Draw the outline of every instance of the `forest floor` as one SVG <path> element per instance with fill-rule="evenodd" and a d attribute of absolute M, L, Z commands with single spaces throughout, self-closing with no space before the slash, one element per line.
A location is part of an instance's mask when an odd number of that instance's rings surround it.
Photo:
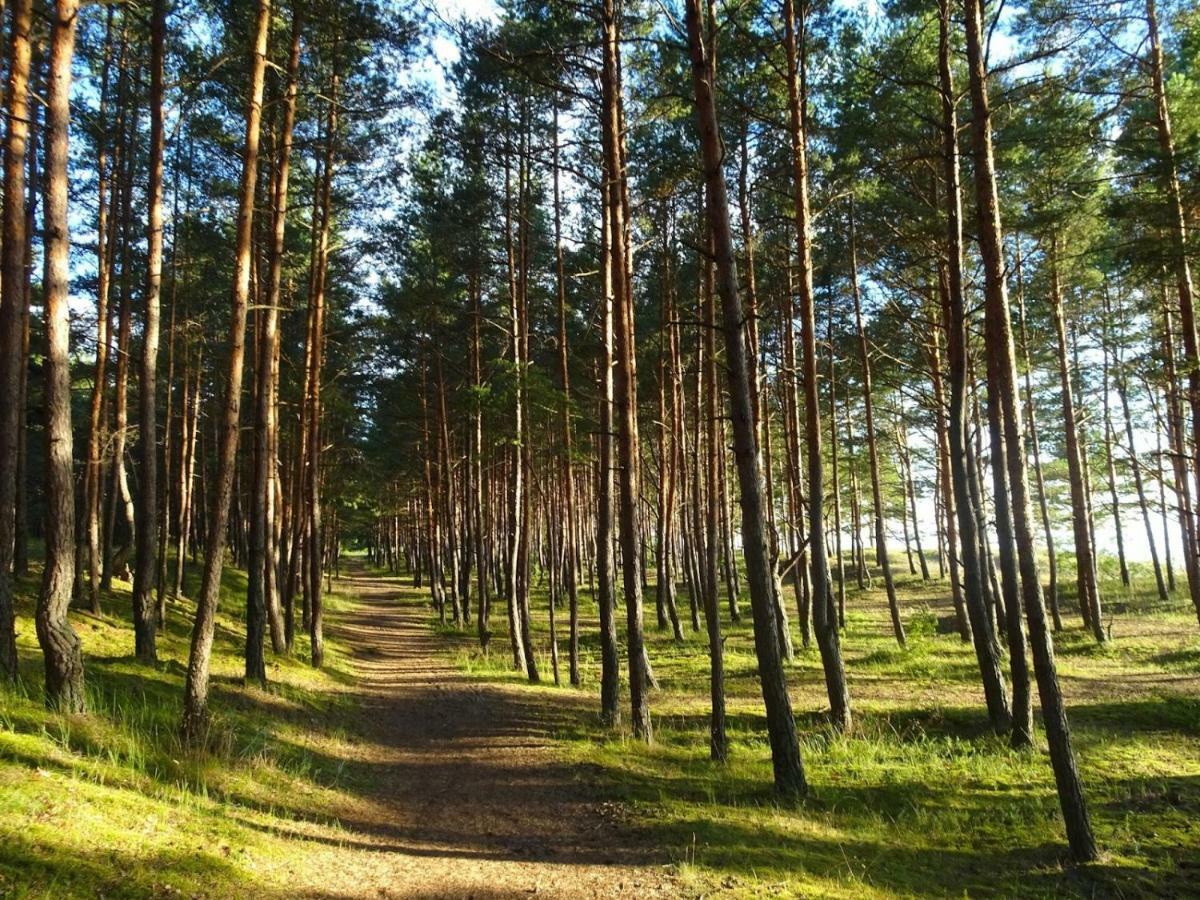
<path fill-rule="evenodd" d="M 624 822 L 619 805 L 604 802 L 593 772 L 569 765 L 551 737 L 559 728 L 582 729 L 591 715 L 589 697 L 507 684 L 482 685 L 455 667 L 430 625 L 429 605 L 417 592 L 370 573 L 353 558 L 329 599 L 326 669 L 318 674 L 305 664 L 307 642 L 299 637 L 295 658 L 274 661 L 267 690 L 243 686 L 239 677 L 243 574 L 227 569 L 214 656 L 214 729 L 205 752 L 184 751 L 175 737 L 190 624 L 189 603 L 172 604 L 157 668 L 142 667 L 131 658 L 128 583 L 117 581 L 100 617 L 73 610 L 72 620 L 85 645 L 90 705 L 88 716 L 64 717 L 45 712 L 38 699 L 41 669 L 31 618 L 36 576 L 21 582 L 18 626 L 24 683 L 20 690 L 0 693 L 0 897 L 510 897 L 677 896 L 680 889 L 662 855 Z"/>
<path fill-rule="evenodd" d="M 371 787 L 338 812 L 342 827 L 357 835 L 322 851 L 306 868 L 317 880 L 308 887 L 316 895 L 334 884 L 355 885 L 354 896 L 453 897 L 493 898 L 535 894 L 553 897 L 676 896 L 669 868 L 654 864 L 660 854 L 623 823 L 620 806 L 600 800 L 594 773 L 568 764 L 553 738 L 560 730 L 582 728 L 593 716 L 586 696 L 505 683 L 480 683 L 454 666 L 431 628 L 429 603 L 395 579 L 369 575 L 353 564 L 354 573 L 341 584 L 359 600 L 329 625 L 350 652 L 359 707 L 351 719 L 362 741 L 353 757 L 360 783 Z"/>
<path fill-rule="evenodd" d="M 0 693 L 0 897 L 232 897 L 793 896 L 816 897 L 1063 896 L 1189 896 L 1200 878 L 1200 633 L 1182 588 L 1166 605 L 1154 598 L 1148 573 L 1135 571 L 1135 590 L 1106 587 L 1114 640 L 1100 648 L 1090 640 L 1065 596 L 1066 629 L 1055 640 L 1078 751 L 1103 859 L 1087 868 L 1069 865 L 1045 748 L 1017 753 L 987 731 L 972 650 L 935 626 L 948 611 L 947 585 L 904 576 L 899 584 L 909 647 L 900 650 L 890 634 L 881 583 L 856 590 L 850 573 L 844 646 L 856 718 L 850 734 L 828 730 L 818 654 L 799 646 L 789 677 L 812 794 L 803 804 L 780 804 L 774 799 L 747 611 L 725 627 L 731 761 L 715 766 L 707 755 L 707 655 L 702 631 L 677 644 L 654 626 L 653 589 L 648 596 L 648 645 L 661 686 L 650 695 L 656 742 L 649 747 L 597 720 L 598 633 L 589 592 L 581 592 L 582 689 L 553 686 L 544 588 L 534 590 L 535 641 L 543 682 L 533 686 L 511 671 L 502 603 L 493 612 L 491 653 L 480 652 L 473 629 L 437 625 L 424 590 L 351 559 L 329 598 L 326 668 L 310 669 L 303 635 L 291 658 L 271 658 L 267 689 L 241 684 L 245 576 L 227 569 L 214 653 L 213 731 L 203 752 L 184 751 L 176 737 L 192 609 L 186 599 L 172 605 L 156 668 L 132 660 L 128 584 L 117 581 L 101 616 L 72 612 L 87 657 L 90 714 L 71 718 L 47 713 L 40 704 L 41 662 L 30 617 L 37 575 L 21 581 L 18 626 L 24 687 Z M 566 676 L 565 609 L 559 619 L 562 676 Z"/>

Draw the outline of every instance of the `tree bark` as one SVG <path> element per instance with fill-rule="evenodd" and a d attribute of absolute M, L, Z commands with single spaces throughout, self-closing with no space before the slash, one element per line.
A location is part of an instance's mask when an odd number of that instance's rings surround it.
<path fill-rule="evenodd" d="M 1102 643 L 1106 640 L 1103 624 L 1093 551 L 1090 510 L 1083 458 L 1080 444 L 1068 355 L 1067 340 L 1058 266 L 1058 237 L 1055 233 L 1050 239 L 1049 260 L 1051 281 L 1049 298 L 1056 334 L 1065 444 L 1068 467 L 1076 561 L 1078 599 L 1084 623 L 1091 631 L 1097 642 Z"/>
<path fill-rule="evenodd" d="M 717 270 L 717 290 L 721 300 L 726 365 L 742 511 L 742 535 L 751 599 L 755 644 L 773 762 L 775 788 L 782 796 L 802 796 L 808 791 L 775 626 L 775 580 L 768 554 L 759 446 L 752 416 L 749 368 L 746 358 L 745 322 L 738 292 L 737 272 L 715 99 L 715 71 L 702 31 L 699 0 L 687 0 L 686 21 L 706 193 L 707 216 L 711 232 Z M 824 590 L 819 596 L 828 611 L 828 599 Z M 790 15 L 790 0 L 785 14 Z"/>
<path fill-rule="evenodd" d="M 561 474 L 565 520 L 563 569 L 564 583 L 568 601 L 569 629 L 568 643 L 569 679 L 572 686 L 578 687 L 581 682 L 579 662 L 579 629 L 577 555 L 574 472 L 572 463 L 573 443 L 571 416 L 571 398 L 567 322 L 567 295 L 562 230 L 562 207 L 560 181 L 558 106 L 557 97 L 554 107 L 553 185 L 556 283 L 558 306 L 558 335 L 559 365 L 562 390 L 561 417 L 562 451 Z"/>
<path fill-rule="evenodd" d="M 249 88 L 234 258 L 234 275 L 231 293 L 231 317 L 229 337 L 229 365 L 224 402 L 221 413 L 217 465 L 207 526 L 206 550 L 185 682 L 182 734 L 187 743 L 195 745 L 204 741 L 209 723 L 208 700 L 209 675 L 217 603 L 219 596 L 227 527 L 237 455 L 246 322 L 249 293 L 255 195 L 266 57 L 270 17 L 270 0 L 258 0 L 249 75 Z"/>
<path fill-rule="evenodd" d="M 75 517 L 70 377 L 68 181 L 71 68 L 79 9 L 77 0 L 56 0 L 52 14 L 46 112 L 46 187 L 44 233 L 44 293 L 47 354 L 45 362 L 46 456 L 46 549 L 45 566 L 35 616 L 37 634 L 45 659 L 45 684 L 47 705 L 66 713 L 85 712 L 83 656 L 80 642 L 67 617 L 74 574 Z"/>
<path fill-rule="evenodd" d="M 805 59 L 807 50 L 803 20 L 797 23 L 792 0 L 783 0 L 789 107 L 789 134 L 791 149 L 803 357 L 803 378 L 805 385 L 810 549 L 814 634 L 820 650 L 830 708 L 830 721 L 836 729 L 847 730 L 851 723 L 850 701 L 832 602 L 826 545 L 824 539 L 824 462 L 821 447 L 821 424 L 815 325 L 811 224 L 808 195 L 807 131 L 805 121 L 807 100 Z"/>
<path fill-rule="evenodd" d="M 4 144 L 3 242 L 0 248 L 0 425 L 0 677 L 16 682 L 18 677 L 12 573 L 15 530 L 18 425 L 20 410 L 17 402 L 21 367 L 23 363 L 21 317 L 24 304 L 25 200 L 25 156 L 29 132 L 28 111 L 28 83 L 31 61 L 32 0 L 15 0 L 11 15 L 8 76 L 5 103 L 8 126 Z"/>
<path fill-rule="evenodd" d="M 1047 556 L 1049 603 L 1055 632 L 1063 629 L 1058 600 L 1057 559 L 1041 461 L 1040 444 L 1032 386 L 1032 360 L 1029 348 L 1024 299 L 1021 246 L 1019 238 L 1016 243 L 1016 269 L 1018 304 L 1020 320 L 1020 337 L 1025 364 L 1024 379 L 1024 397 L 1030 437 L 1030 450 L 1033 460 L 1035 477 Z"/>
<path fill-rule="evenodd" d="M 630 264 L 624 193 L 626 175 L 621 132 L 620 26 L 615 0 L 604 0 L 602 11 L 604 50 L 602 114 L 607 179 L 605 183 L 608 214 L 611 220 L 608 247 L 614 300 L 614 330 L 616 350 L 615 391 L 619 477 L 618 519 L 624 595 L 627 618 L 627 646 L 632 728 L 634 735 L 650 742 L 653 736 L 647 697 L 648 684 L 643 631 L 643 602 L 640 566 L 641 537 L 638 514 L 640 487 L 640 457 L 637 415 L 637 380 L 633 298 L 627 273 Z"/>
<path fill-rule="evenodd" d="M 1200 349 L 1198 345 L 1193 282 L 1188 253 L 1187 221 L 1183 207 L 1176 151 L 1166 91 L 1163 55 L 1155 0 L 1146 0 L 1146 14 L 1150 44 L 1150 70 L 1156 113 L 1156 129 L 1162 160 L 1163 180 L 1169 206 L 1173 264 L 1176 283 L 1187 374 L 1187 395 L 1192 417 L 1192 435 L 1200 435 Z M 1192 540 L 1187 547 L 1189 581 L 1193 603 L 1200 618 L 1200 547 L 1197 542 L 1200 522 L 1191 522 L 1188 529 Z M 1196 502 L 1200 508 L 1200 453 L 1192 453 L 1192 463 L 1196 487 Z"/>
<path fill-rule="evenodd" d="M 1015 387 L 1015 359 L 1002 254 L 1002 236 L 992 143 L 984 45 L 982 0 L 965 0 L 968 67 L 973 114 L 971 131 L 975 157 L 974 177 L 981 253 L 985 277 L 985 320 L 990 352 L 1003 356 L 1000 384 L 1015 534 L 1019 558 L 1022 592 L 1050 753 L 1071 852 L 1076 861 L 1094 861 L 1098 853 L 1070 740 L 1070 732 L 1058 682 L 1052 640 L 1047 625 L 1032 534 L 1027 480 L 1023 452 L 1023 424 Z"/>
<path fill-rule="evenodd" d="M 964 595 L 964 588 L 960 574 L 959 538 L 957 520 L 957 508 L 951 472 L 952 468 L 948 420 L 948 407 L 945 399 L 940 342 L 940 329 L 935 328 L 929 354 L 936 418 L 936 438 L 938 446 L 938 478 L 941 500 L 941 518 L 944 524 L 952 597 L 960 638 L 964 643 L 973 640 L 973 633 Z M 945 263 L 939 265 L 939 283 L 944 286 L 947 282 Z M 948 322 L 943 315 L 942 327 L 948 329 Z M 943 297 L 946 290 L 943 286 Z"/>
<path fill-rule="evenodd" d="M 311 358 L 311 377 L 308 383 L 308 455 L 306 475 L 306 511 L 308 518 L 307 579 L 309 603 L 310 661 L 313 668 L 320 668 L 324 658 L 323 609 L 321 576 L 325 553 L 325 541 L 320 494 L 321 482 L 321 388 L 325 335 L 325 300 L 332 212 L 332 185 L 335 147 L 337 139 L 339 78 L 335 56 L 328 101 L 320 194 L 320 225 L 312 292 L 309 301 L 312 309 Z"/>
<path fill-rule="evenodd" d="M 272 499 L 274 458 L 271 429 L 276 386 L 274 377 L 275 361 L 279 348 L 279 317 L 290 173 L 290 158 L 294 125 L 301 43 L 300 13 L 293 8 L 291 41 L 279 141 L 270 201 L 272 214 L 266 298 L 262 315 L 255 393 L 254 448 L 247 601 L 246 679 L 266 683 L 266 671 L 263 644 L 265 626 L 269 620 L 273 651 L 279 655 L 287 650 L 285 628 L 277 602 L 271 602 L 271 579 L 269 571 L 274 562 L 269 551 L 274 517 L 269 515 Z"/>
<path fill-rule="evenodd" d="M 139 444 L 141 464 L 133 591 L 133 616 L 135 635 L 135 654 L 141 662 L 154 663 L 157 659 L 156 643 L 157 617 L 152 595 L 157 559 L 158 520 L 157 360 L 159 348 L 160 310 L 163 252 L 164 94 L 164 48 L 166 24 L 166 0 L 152 0 L 151 20 L 149 181 L 147 191 L 147 255 L 142 352 L 139 391 Z"/>
<path fill-rule="evenodd" d="M 883 574 L 894 636 L 901 648 L 907 645 L 887 547 L 883 499 L 877 437 L 875 425 L 871 367 L 869 348 L 863 321 L 858 272 L 853 194 L 849 202 L 849 235 L 851 282 L 856 328 L 862 368 L 862 383 L 869 462 L 872 485 L 876 555 Z"/>
<path fill-rule="evenodd" d="M 948 420 L 949 453 L 960 540 L 958 548 L 951 547 L 950 552 L 960 551 L 966 605 L 970 620 L 972 637 L 983 684 L 985 699 L 992 727 L 998 733 L 1009 731 L 1011 720 L 1007 692 L 983 595 L 984 570 L 980 556 L 979 522 L 971 488 L 972 476 L 968 464 L 971 454 L 966 433 L 967 382 L 968 378 L 966 309 L 963 296 L 961 203 L 955 95 L 950 65 L 949 0 L 939 0 L 940 14 L 939 66 L 947 240 L 945 265 L 940 268 L 939 277 L 943 308 L 943 321 L 946 332 L 950 388 Z"/>
<path fill-rule="evenodd" d="M 595 540 L 597 599 L 600 628 L 601 658 L 601 719 L 609 725 L 616 725 L 620 719 L 619 689 L 620 661 L 616 635 L 614 567 L 612 558 L 613 538 L 612 416 L 613 396 L 612 368 L 613 298 L 612 269 L 607 263 L 612 238 L 610 216 L 601 214 L 600 269 L 601 273 L 600 322 L 601 357 L 599 361 L 599 418 L 597 463 L 598 477 L 597 497 L 598 503 Z M 602 177 L 606 182 L 609 177 L 606 165 Z"/>

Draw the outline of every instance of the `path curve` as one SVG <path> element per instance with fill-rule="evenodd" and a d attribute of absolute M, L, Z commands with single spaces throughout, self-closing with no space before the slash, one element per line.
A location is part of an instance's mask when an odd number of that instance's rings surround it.
<path fill-rule="evenodd" d="M 314 895 L 344 897 L 459 897 L 492 898 L 538 895 L 552 897 L 670 897 L 680 893 L 660 853 L 646 843 L 646 834 L 621 823 L 620 808 L 597 797 L 586 773 L 566 763 L 552 745 L 552 730 L 591 717 L 586 697 L 578 692 L 538 690 L 515 684 L 485 684 L 472 680 L 450 664 L 443 639 L 429 628 L 429 610 L 396 580 L 373 577 L 358 568 L 342 579 L 341 588 L 358 598 L 351 609 L 329 619 L 329 630 L 351 649 L 360 704 L 353 729 L 364 740 L 356 766 L 369 773 L 370 789 L 340 814 L 352 859 L 336 853 L 326 863 L 337 868 Z"/>

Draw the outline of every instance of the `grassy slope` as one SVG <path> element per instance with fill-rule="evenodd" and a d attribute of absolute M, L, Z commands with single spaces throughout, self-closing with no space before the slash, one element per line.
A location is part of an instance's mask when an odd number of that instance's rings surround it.
<path fill-rule="evenodd" d="M 987 730 L 973 651 L 954 635 L 936 635 L 936 615 L 949 613 L 947 585 L 904 575 L 900 588 L 910 647 L 900 651 L 890 633 L 881 581 L 863 594 L 850 585 L 844 647 L 856 719 L 852 734 L 837 737 L 823 724 L 824 690 L 817 650 L 799 650 L 790 678 L 813 795 L 801 806 L 778 806 L 769 792 L 771 774 L 746 605 L 741 624 L 727 628 L 726 667 L 732 762 L 715 766 L 707 756 L 707 663 L 704 634 L 689 634 L 681 647 L 653 628 L 653 587 L 647 596 L 651 657 L 662 688 L 651 697 L 657 738 L 650 748 L 597 726 L 559 734 L 570 755 L 634 808 L 633 822 L 703 888 L 716 884 L 735 894 L 824 896 L 1059 895 L 1187 895 L 1200 881 L 1200 633 L 1183 585 L 1167 607 L 1157 604 L 1149 571 L 1137 571 L 1134 593 L 1106 584 L 1114 641 L 1100 648 L 1082 631 L 1070 597 L 1064 598 L 1066 630 L 1056 638 L 1059 666 L 1103 860 L 1083 870 L 1064 864 L 1064 840 L 1048 758 L 1041 740 L 1033 753 L 1016 753 Z M 495 652 L 485 659 L 465 641 L 457 642 L 459 663 L 482 679 L 507 679 L 504 624 L 498 621 Z M 588 692 L 596 690 L 598 643 L 591 604 L 587 605 L 582 641 Z M 538 619 L 544 625 L 545 594 L 537 595 Z"/>
<path fill-rule="evenodd" d="M 226 567 L 214 649 L 212 695 L 215 719 L 207 753 L 184 752 L 176 738 L 191 625 L 189 601 L 171 605 L 167 630 L 159 639 L 160 664 L 152 670 L 133 661 L 129 584 L 117 581 L 100 617 L 73 610 L 71 619 L 84 644 L 90 715 L 69 718 L 45 712 L 41 702 L 42 664 L 31 616 L 36 577 L 21 582 L 17 625 L 24 683 L 16 692 L 0 690 L 0 896 L 232 896 L 286 894 L 287 872 L 297 854 L 296 834 L 311 832 L 336 840 L 338 828 L 332 814 L 342 796 L 344 759 L 351 755 L 338 718 L 348 705 L 346 660 L 336 642 L 327 645 L 327 669 L 316 673 L 307 663 L 307 641 L 300 637 L 294 659 L 269 660 L 269 690 L 241 686 L 245 574 Z M 187 586 L 194 590 L 197 571 L 192 568 Z M 347 602 L 335 592 L 330 605 Z"/>

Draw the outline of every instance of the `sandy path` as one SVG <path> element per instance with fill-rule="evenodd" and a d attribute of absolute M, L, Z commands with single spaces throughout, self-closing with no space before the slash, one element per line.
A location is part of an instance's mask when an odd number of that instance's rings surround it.
<path fill-rule="evenodd" d="M 353 648 L 361 711 L 352 727 L 364 740 L 356 764 L 370 786 L 340 818 L 348 833 L 335 845 L 316 846 L 304 869 L 324 873 L 319 886 L 304 891 L 310 895 L 352 897 L 508 897 L 535 894 L 552 897 L 675 896 L 680 892 L 655 849 L 617 821 L 613 808 L 588 787 L 588 773 L 575 770 L 555 753 L 549 734 L 555 726 L 591 715 L 582 694 L 473 683 L 446 661 L 443 640 L 428 629 L 428 607 L 398 600 L 398 583 L 353 572 L 342 584 L 362 599 L 352 610 L 332 619 L 329 628 Z"/>

